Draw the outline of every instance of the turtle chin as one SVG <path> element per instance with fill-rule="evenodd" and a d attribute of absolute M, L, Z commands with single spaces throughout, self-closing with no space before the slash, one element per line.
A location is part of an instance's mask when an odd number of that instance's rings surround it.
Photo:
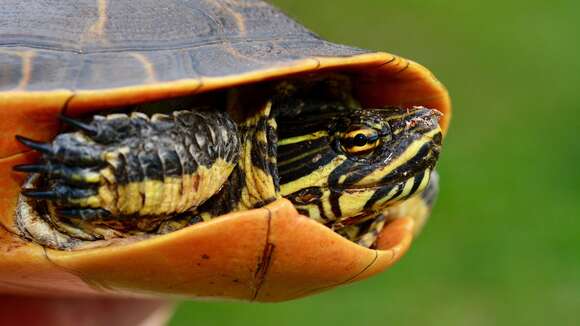
<path fill-rule="evenodd" d="M 430 180 L 432 170 L 429 168 L 410 173 L 406 173 L 404 179 L 393 180 L 372 185 L 367 185 L 363 187 L 354 187 L 341 189 L 340 203 L 341 211 L 343 218 L 350 220 L 363 220 L 367 217 L 381 212 L 385 209 L 407 199 L 412 196 L 420 193 L 427 188 Z"/>
<path fill-rule="evenodd" d="M 420 170 L 413 173 L 404 173 L 407 178 L 403 180 L 387 183 L 377 187 L 373 195 L 365 204 L 365 209 L 376 211 L 380 211 L 388 207 L 403 201 L 414 195 L 419 194 L 426 189 L 430 181 L 432 171 L 430 167 L 429 169 Z"/>

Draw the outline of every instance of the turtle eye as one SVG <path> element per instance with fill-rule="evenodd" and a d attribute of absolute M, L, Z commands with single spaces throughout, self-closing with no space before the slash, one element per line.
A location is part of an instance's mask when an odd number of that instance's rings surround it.
<path fill-rule="evenodd" d="M 340 140 L 342 150 L 347 153 L 351 155 L 359 156 L 363 156 L 368 154 L 372 152 L 379 146 L 380 142 L 380 138 L 378 132 L 374 128 L 360 127 L 362 128 L 353 129 L 341 135 Z"/>

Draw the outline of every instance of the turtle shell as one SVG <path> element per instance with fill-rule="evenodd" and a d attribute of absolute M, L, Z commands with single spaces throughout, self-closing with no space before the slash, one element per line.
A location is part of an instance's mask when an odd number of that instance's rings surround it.
<path fill-rule="evenodd" d="M 47 142 L 59 132 L 58 115 L 63 111 L 72 116 L 181 96 L 187 96 L 259 82 L 308 74 L 335 72 L 346 74 L 354 81 L 354 95 L 364 106 L 373 107 L 391 105 L 408 107 L 419 105 L 439 110 L 444 114 L 441 124 L 445 132 L 450 119 L 450 101 L 446 90 L 427 69 L 412 61 L 384 52 L 373 52 L 327 42 L 264 2 L 253 0 L 178 1 L 174 0 L 76 1 L 49 0 L 45 1 L 19 0 L 0 11 L 0 129 L 3 133 L 0 146 L 0 293 L 33 293 L 37 295 L 162 294 L 264 301 L 279 301 L 304 296 L 370 276 L 386 269 L 404 254 L 413 240 L 413 216 L 401 218 L 389 224 L 380 235 L 376 251 L 358 246 L 297 212 L 289 201 L 281 199 L 263 208 L 233 213 L 168 234 L 144 240 L 122 240 L 105 247 L 70 252 L 47 249 L 22 239 L 14 224 L 15 209 L 24 175 L 10 171 L 13 165 L 33 162 L 38 157 L 13 139 L 16 133 Z"/>

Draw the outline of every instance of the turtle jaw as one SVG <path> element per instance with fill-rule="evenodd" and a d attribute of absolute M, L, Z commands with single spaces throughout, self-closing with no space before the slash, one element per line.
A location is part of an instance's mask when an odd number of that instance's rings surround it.
<path fill-rule="evenodd" d="M 396 168 L 391 172 L 385 175 L 380 180 L 374 190 L 373 196 L 363 205 L 365 210 L 381 211 L 387 207 L 406 200 L 412 196 L 423 192 L 430 183 L 431 175 L 435 168 L 441 148 L 441 133 L 438 127 L 433 131 L 421 136 L 419 142 L 424 143 L 416 150 L 416 154 L 411 157 L 406 163 Z"/>
<path fill-rule="evenodd" d="M 337 216 L 337 220 L 348 220 L 350 224 L 355 221 L 362 221 L 370 216 L 379 214 L 388 207 L 396 205 L 415 195 L 422 193 L 430 183 L 433 166 L 429 168 L 408 172 L 404 179 L 392 180 L 374 185 L 367 185 L 363 187 L 335 188 L 329 188 L 328 193 L 340 193 L 339 203 L 341 216 Z"/>

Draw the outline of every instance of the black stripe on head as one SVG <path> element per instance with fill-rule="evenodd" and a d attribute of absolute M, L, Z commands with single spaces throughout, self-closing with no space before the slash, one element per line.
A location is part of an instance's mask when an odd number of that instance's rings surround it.
<path fill-rule="evenodd" d="M 434 165 L 437 157 L 432 155 L 428 155 L 431 149 L 431 145 L 425 142 L 413 157 L 409 160 L 386 175 L 381 179 L 380 183 L 384 183 L 395 182 L 400 181 L 404 176 L 409 174 L 413 175 L 413 172 L 417 172 L 416 169 L 420 167 L 425 168 L 425 165 L 426 164 L 419 162 L 428 158 L 433 161 L 432 165 L 427 167 L 432 168 Z"/>
<path fill-rule="evenodd" d="M 323 194 L 322 190 L 318 187 L 308 187 L 295 192 L 291 194 L 286 196 L 286 198 L 295 204 L 300 205 L 305 205 L 314 203 L 320 200 Z"/>
<path fill-rule="evenodd" d="M 365 203 L 364 208 L 365 209 L 371 209 L 376 203 L 377 202 L 382 199 L 387 195 L 388 195 L 390 191 L 396 187 L 397 189 L 395 193 L 395 194 L 388 200 L 399 197 L 403 191 L 405 183 L 400 183 L 393 187 L 385 186 L 380 188 L 374 192 L 370 199 Z"/>
<path fill-rule="evenodd" d="M 355 163 L 350 160 L 346 160 L 341 164 L 334 169 L 330 174 L 328 178 L 328 182 L 330 191 L 329 199 L 332 211 L 336 218 L 341 217 L 342 213 L 339 201 L 340 197 L 343 193 L 341 189 L 335 189 L 339 186 L 339 181 L 341 177 L 347 173 L 352 167 Z"/>
<path fill-rule="evenodd" d="M 284 164 L 284 162 L 289 161 L 307 152 L 315 149 L 319 149 L 321 150 L 329 148 L 328 139 L 325 137 L 321 137 L 319 138 L 311 139 L 298 142 L 278 146 L 278 152 L 277 156 L 279 164 Z"/>
<path fill-rule="evenodd" d="M 409 193 L 405 195 L 402 199 L 403 200 L 405 200 L 412 196 L 418 189 L 425 177 L 427 177 L 428 170 L 427 170 L 423 173 L 419 174 L 414 177 L 413 181 L 413 185 Z"/>
<path fill-rule="evenodd" d="M 298 161 L 292 164 L 292 168 L 280 169 L 280 180 L 281 184 L 288 183 L 310 174 L 329 163 L 334 159 L 335 155 L 327 152 L 327 153 L 321 155 L 319 154 L 314 154 L 306 157 L 302 160 Z"/>
<path fill-rule="evenodd" d="M 309 216 L 309 211 L 306 209 L 298 207 L 297 209 L 298 213 L 305 216 Z"/>
<path fill-rule="evenodd" d="M 303 215 L 309 216 L 309 210 L 301 207 L 308 205 L 315 205 L 319 212 L 320 218 L 325 221 L 328 221 L 328 218 L 325 213 L 322 201 L 323 192 L 320 187 L 308 187 L 295 192 L 285 197 L 289 200 L 296 206 L 298 211 Z"/>
<path fill-rule="evenodd" d="M 306 175 L 310 174 L 316 170 L 326 165 L 332 161 L 336 156 L 335 154 L 327 151 L 324 154 L 316 153 L 305 157 L 301 160 L 297 161 L 289 168 L 279 168 L 280 180 L 281 184 L 288 183 L 296 180 Z"/>
<path fill-rule="evenodd" d="M 299 166 L 306 164 L 314 163 L 320 159 L 325 152 L 325 148 L 314 148 L 310 149 L 307 149 L 298 153 L 296 153 L 294 157 L 290 157 L 286 160 L 278 161 L 278 165 L 281 170 L 289 171 L 295 169 Z"/>

